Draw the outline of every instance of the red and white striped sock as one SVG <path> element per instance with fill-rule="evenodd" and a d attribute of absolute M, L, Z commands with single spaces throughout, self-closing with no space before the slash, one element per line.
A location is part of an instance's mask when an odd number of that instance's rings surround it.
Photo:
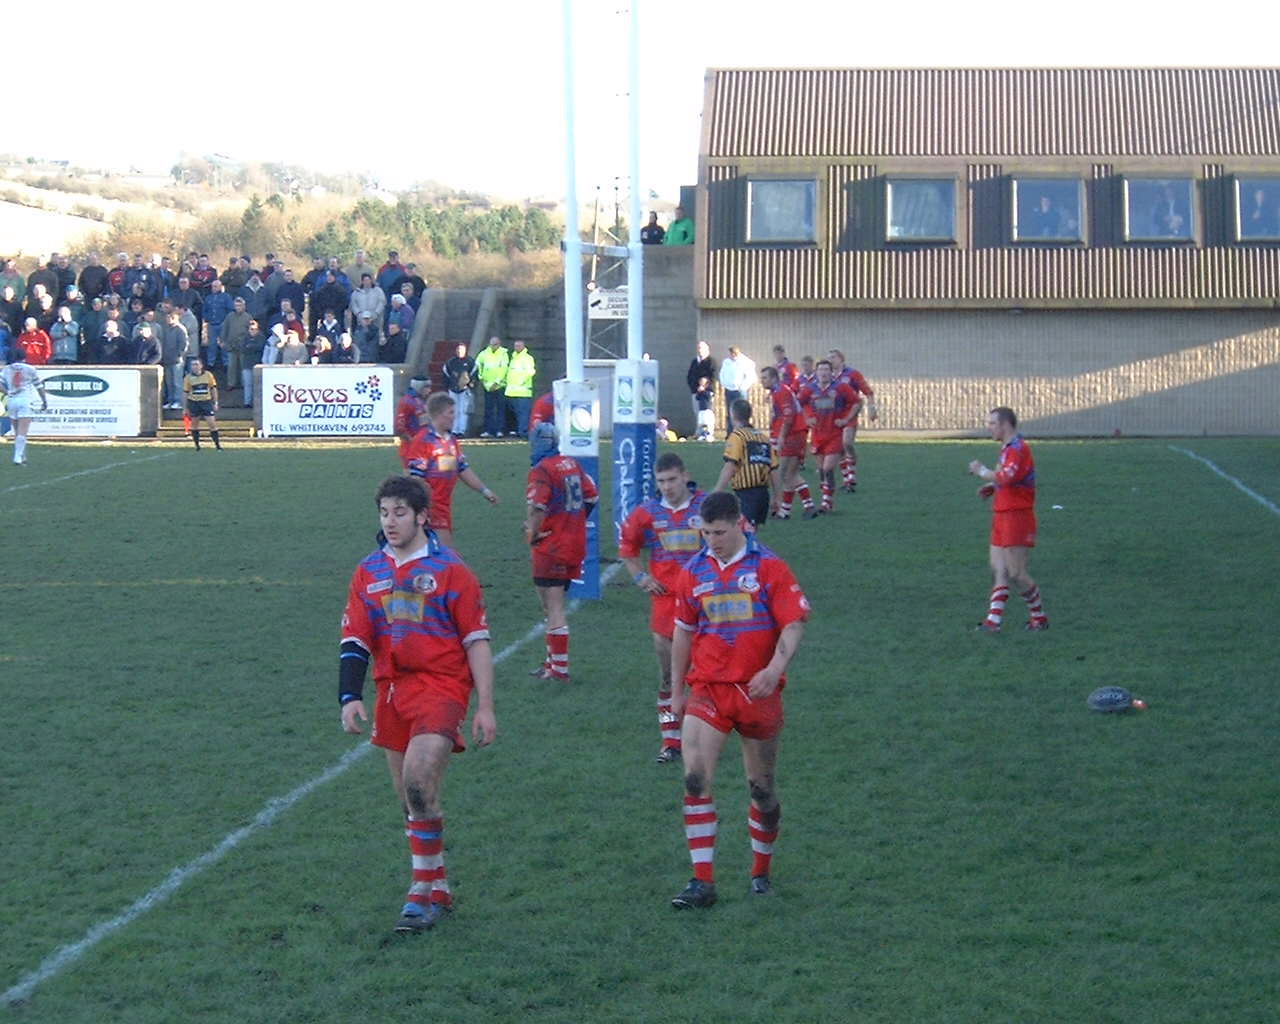
<path fill-rule="evenodd" d="M 785 516 L 791 513 L 793 499 L 795 494 L 795 490 L 783 490 L 779 504 L 779 514 Z"/>
<path fill-rule="evenodd" d="M 846 475 L 847 482 L 856 487 L 857 483 L 857 462 L 856 457 L 850 456 L 848 462 L 848 469 Z"/>
<path fill-rule="evenodd" d="M 780 806 L 773 815 L 773 826 L 771 830 L 766 828 L 764 815 L 753 803 L 749 808 L 749 818 L 748 823 L 753 855 L 751 874 L 754 877 L 769 874 L 774 844 L 778 836 L 780 817 Z"/>
<path fill-rule="evenodd" d="M 412 864 L 412 882 L 408 894 L 408 902 L 424 905 L 431 903 L 451 906 L 452 901 L 445 870 L 443 852 L 443 817 L 426 819 L 407 819 L 405 833 L 409 840 Z"/>
<path fill-rule="evenodd" d="M 847 454 L 840 459 L 840 467 L 844 484 L 849 485 L 854 483 L 855 479 L 852 468 L 853 464 L 851 459 Z"/>
<path fill-rule="evenodd" d="M 807 482 L 802 481 L 796 492 L 805 508 L 810 510 L 815 506 Z"/>
<path fill-rule="evenodd" d="M 834 472 L 822 472 L 821 483 L 821 508 L 826 511 L 833 509 L 834 485 Z"/>
<path fill-rule="evenodd" d="M 684 799 L 684 812 L 685 830 L 695 878 L 708 883 L 714 882 L 714 848 L 718 826 L 714 801 L 709 797 L 695 797 L 686 795 Z"/>
<path fill-rule="evenodd" d="M 546 637 L 549 670 L 553 679 L 569 679 L 569 626 L 547 630 Z"/>
<path fill-rule="evenodd" d="M 1047 621 L 1047 617 L 1044 613 L 1040 593 L 1037 585 L 1033 585 L 1030 589 L 1021 594 L 1027 604 L 1031 622 L 1036 623 Z"/>
<path fill-rule="evenodd" d="M 998 629 L 1001 625 L 1006 603 L 1009 595 L 1009 588 L 1003 584 L 992 588 L 990 597 L 989 610 L 984 624 Z"/>
<path fill-rule="evenodd" d="M 659 695 L 657 702 L 657 711 L 662 741 L 662 747 L 677 750 L 681 749 L 681 722 L 673 713 L 671 707 L 671 696 L 668 694 L 664 696 Z"/>

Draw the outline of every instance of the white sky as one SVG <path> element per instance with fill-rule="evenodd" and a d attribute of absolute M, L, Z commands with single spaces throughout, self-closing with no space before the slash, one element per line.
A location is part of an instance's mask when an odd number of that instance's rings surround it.
<path fill-rule="evenodd" d="M 24 9 L 24 21 L 51 20 L 43 32 L 27 26 L 6 57 L 10 93 L 35 105 L 10 103 L 12 117 L 1 149 L 84 163 L 168 171 L 181 151 L 370 172 L 392 188 L 427 179 L 511 197 L 560 198 L 565 190 L 562 0 L 365 3 L 269 0 L 233 5 L 137 1 L 126 6 L 72 1 Z M 975 5 L 924 0 L 873 11 L 829 0 L 641 0 L 641 190 L 674 202 L 679 185 L 695 183 L 704 73 L 707 67 L 1275 65 L 1278 9 L 1253 0 L 1213 7 L 1088 0 L 1042 4 L 1001 0 Z M 576 0 L 578 197 L 588 203 L 598 186 L 609 205 L 619 178 L 627 201 L 627 0 Z M 37 135 L 31 109 L 49 112 L 51 128 Z"/>

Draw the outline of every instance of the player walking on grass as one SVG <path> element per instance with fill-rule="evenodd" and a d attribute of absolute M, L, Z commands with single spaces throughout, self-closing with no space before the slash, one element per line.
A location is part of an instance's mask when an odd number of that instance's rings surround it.
<path fill-rule="evenodd" d="M 543 664 L 532 673 L 540 679 L 569 683 L 569 628 L 567 619 L 566 596 L 571 582 L 580 575 L 586 555 L 586 522 L 598 498 L 597 485 L 574 458 L 559 454 L 556 430 L 552 424 L 542 423 L 530 432 L 531 464 L 527 485 L 527 516 L 524 524 L 526 541 L 531 547 L 533 581 L 545 616 L 546 657 Z"/>
<path fill-rule="evenodd" d="M 992 438 L 1003 443 L 996 469 L 990 469 L 978 460 L 970 461 L 969 472 L 987 481 L 977 491 L 983 499 L 994 497 L 990 555 L 993 583 L 987 616 L 976 629 L 995 634 L 1000 630 L 1011 583 L 1017 587 L 1028 606 L 1029 620 L 1025 628 L 1031 631 L 1047 630 L 1050 622 L 1044 614 L 1039 588 L 1028 572 L 1030 549 L 1035 546 L 1037 523 L 1034 509 L 1036 480 L 1034 462 L 1030 448 L 1018 432 L 1016 414 L 1009 407 L 997 407 L 988 413 L 986 424 Z"/>
<path fill-rule="evenodd" d="M 431 494 L 430 525 L 443 545 L 453 547 L 451 499 L 454 488 L 459 480 L 482 495 L 492 505 L 498 504 L 498 498 L 480 479 L 470 467 L 462 451 L 461 444 L 451 432 L 455 414 L 455 399 L 450 393 L 438 392 L 427 398 L 422 414 L 425 424 L 400 453 L 408 474 L 424 480 Z"/>
<path fill-rule="evenodd" d="M 217 381 L 213 373 L 205 368 L 199 357 L 191 360 L 189 370 L 183 381 L 183 390 L 187 414 L 191 421 L 191 435 L 196 451 L 201 449 L 200 424 L 204 423 L 208 430 L 217 450 L 221 451 L 220 434 L 216 418 L 219 406 Z"/>
<path fill-rule="evenodd" d="M 668 451 L 657 459 L 655 473 L 658 496 L 639 505 L 623 524 L 619 546 L 619 555 L 638 586 L 651 596 L 650 626 L 659 670 L 657 711 L 662 747 L 656 759 L 659 764 L 678 762 L 681 757 L 681 726 L 671 707 L 671 654 L 675 607 L 675 584 L 684 563 L 702 548 L 700 510 L 706 492 L 692 488 L 682 458 Z M 649 557 L 647 571 L 641 557 L 646 551 Z"/>
<path fill-rule="evenodd" d="M 800 474 L 799 467 L 807 437 L 807 426 L 799 402 L 791 388 L 781 379 L 779 370 L 774 367 L 765 367 L 761 372 L 761 380 L 770 395 L 771 407 L 770 434 L 779 462 L 778 484 L 781 493 L 776 512 L 777 519 L 790 519 L 794 496 L 799 495 L 807 514 L 812 518 L 814 503 L 807 483 Z"/>
<path fill-rule="evenodd" d="M 829 354 L 835 379 L 849 385 L 858 397 L 858 404 L 850 421 L 843 429 L 842 438 L 843 454 L 840 461 L 844 490 L 849 493 L 855 492 L 857 485 L 857 456 L 855 444 L 859 417 L 865 402 L 870 420 L 875 421 L 878 417 L 873 390 L 862 373 L 846 364 L 843 352 L 834 348 Z"/>
<path fill-rule="evenodd" d="M 782 691 L 786 682 L 785 671 L 802 638 L 810 606 L 790 569 L 780 558 L 742 530 L 738 502 L 732 494 L 716 491 L 704 500 L 701 511 L 704 548 L 686 563 L 676 582 L 675 631 L 672 646 L 672 712 L 683 717 L 683 753 L 685 769 L 684 823 L 694 874 L 687 887 L 671 901 L 676 909 L 710 907 L 716 900 L 714 853 L 718 822 L 712 788 L 716 767 L 729 731 L 739 732 L 750 795 L 748 826 L 753 854 L 751 892 L 760 896 L 770 893 L 771 860 L 781 815 L 775 784 L 775 766 L 783 720 Z"/>
<path fill-rule="evenodd" d="M 831 361 L 823 359 L 815 364 L 815 382 L 802 388 L 798 396 L 809 428 L 811 449 L 817 459 L 822 495 L 819 512 L 826 513 L 834 510 L 835 470 L 843 449 L 842 435 L 844 429 L 856 414 L 858 400 L 856 392 L 847 384 L 834 379 Z M 810 510 L 806 509 L 805 518 L 812 518 Z"/>
<path fill-rule="evenodd" d="M 376 502 L 386 545 L 361 561 L 352 578 L 342 624 L 339 684 L 342 728 L 357 735 L 367 717 L 362 696 L 369 659 L 373 660 L 377 693 L 371 743 L 384 748 L 396 793 L 404 811 L 412 863 L 412 883 L 395 931 L 410 933 L 428 930 L 453 906 L 443 856 L 442 780 L 451 753 L 465 750 L 461 729 L 473 687 L 478 701 L 471 728 L 473 741 L 485 747 L 496 737 L 493 664 L 484 601 L 477 578 L 455 552 L 442 546 L 428 526 L 430 495 L 421 481 L 407 477 L 390 477 L 377 489 Z"/>
<path fill-rule="evenodd" d="M 739 501 L 743 514 L 754 528 L 759 528 L 767 519 L 772 505 L 776 504 L 778 458 L 769 436 L 751 424 L 752 412 L 750 402 L 744 399 L 736 399 L 730 405 L 731 431 L 727 437 L 723 455 L 724 464 L 714 489 L 720 491 L 732 489 Z"/>
<path fill-rule="evenodd" d="M 27 363 L 25 349 L 20 344 L 13 349 L 14 361 L 0 368 L 0 392 L 5 396 L 8 416 L 14 423 L 14 443 L 13 464 L 26 465 L 27 438 L 34 409 L 34 400 L 38 397 L 41 403 L 39 411 L 47 411 L 48 404 L 46 391 L 35 367 Z"/>

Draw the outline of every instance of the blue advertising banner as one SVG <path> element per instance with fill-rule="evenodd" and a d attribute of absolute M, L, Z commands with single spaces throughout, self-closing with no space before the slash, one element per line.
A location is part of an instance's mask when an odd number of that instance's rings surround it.
<path fill-rule="evenodd" d="M 553 387 L 560 452 L 573 457 L 599 486 L 601 481 L 599 470 L 599 400 L 596 385 L 592 382 L 572 382 L 562 379 L 554 382 Z M 570 598 L 597 599 L 601 597 L 599 545 L 599 500 L 587 520 L 587 550 L 582 576 L 571 584 L 569 594 Z"/>

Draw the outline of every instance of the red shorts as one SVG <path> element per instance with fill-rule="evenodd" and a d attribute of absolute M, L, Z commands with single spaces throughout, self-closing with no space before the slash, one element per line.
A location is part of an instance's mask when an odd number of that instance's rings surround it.
<path fill-rule="evenodd" d="M 553 553 L 545 553 L 536 548 L 532 548 L 532 575 L 534 579 L 573 580 L 581 577 L 583 564 L 580 560 L 572 563 L 564 561 L 560 555 Z"/>
<path fill-rule="evenodd" d="M 731 684 L 718 683 L 714 684 L 694 684 L 688 698 L 684 714 L 699 718 L 720 732 L 726 733 L 735 729 L 743 737 L 761 740 L 773 739 L 781 732 L 784 722 L 781 691 L 776 689 L 770 697 L 754 699 L 747 697 L 747 683 Z"/>
<path fill-rule="evenodd" d="M 391 684 L 379 683 L 371 741 L 374 745 L 404 753 L 414 735 L 439 734 L 452 739 L 454 753 L 466 750 L 461 730 L 469 699 L 469 687 L 448 688 L 412 681 Z"/>
<path fill-rule="evenodd" d="M 669 639 L 673 637 L 675 628 L 674 621 L 676 602 L 675 595 L 670 592 L 664 595 L 651 595 L 651 617 L 650 622 L 651 632 L 665 637 Z"/>
<path fill-rule="evenodd" d="M 429 526 L 435 530 L 452 530 L 451 503 L 438 503 L 433 500 L 429 509 Z"/>
<path fill-rule="evenodd" d="M 828 434 L 811 433 L 810 440 L 812 453 L 817 456 L 843 454 L 843 448 L 842 431 L 838 431 Z"/>
<path fill-rule="evenodd" d="M 990 544 L 994 547 L 1035 547 L 1037 524 L 1034 509 L 1016 509 L 1005 511 L 998 511 L 993 513 Z"/>
<path fill-rule="evenodd" d="M 790 457 L 803 458 L 805 450 L 807 431 L 791 429 L 788 433 L 784 445 L 777 446 L 775 441 L 778 457 L 783 458 Z"/>

